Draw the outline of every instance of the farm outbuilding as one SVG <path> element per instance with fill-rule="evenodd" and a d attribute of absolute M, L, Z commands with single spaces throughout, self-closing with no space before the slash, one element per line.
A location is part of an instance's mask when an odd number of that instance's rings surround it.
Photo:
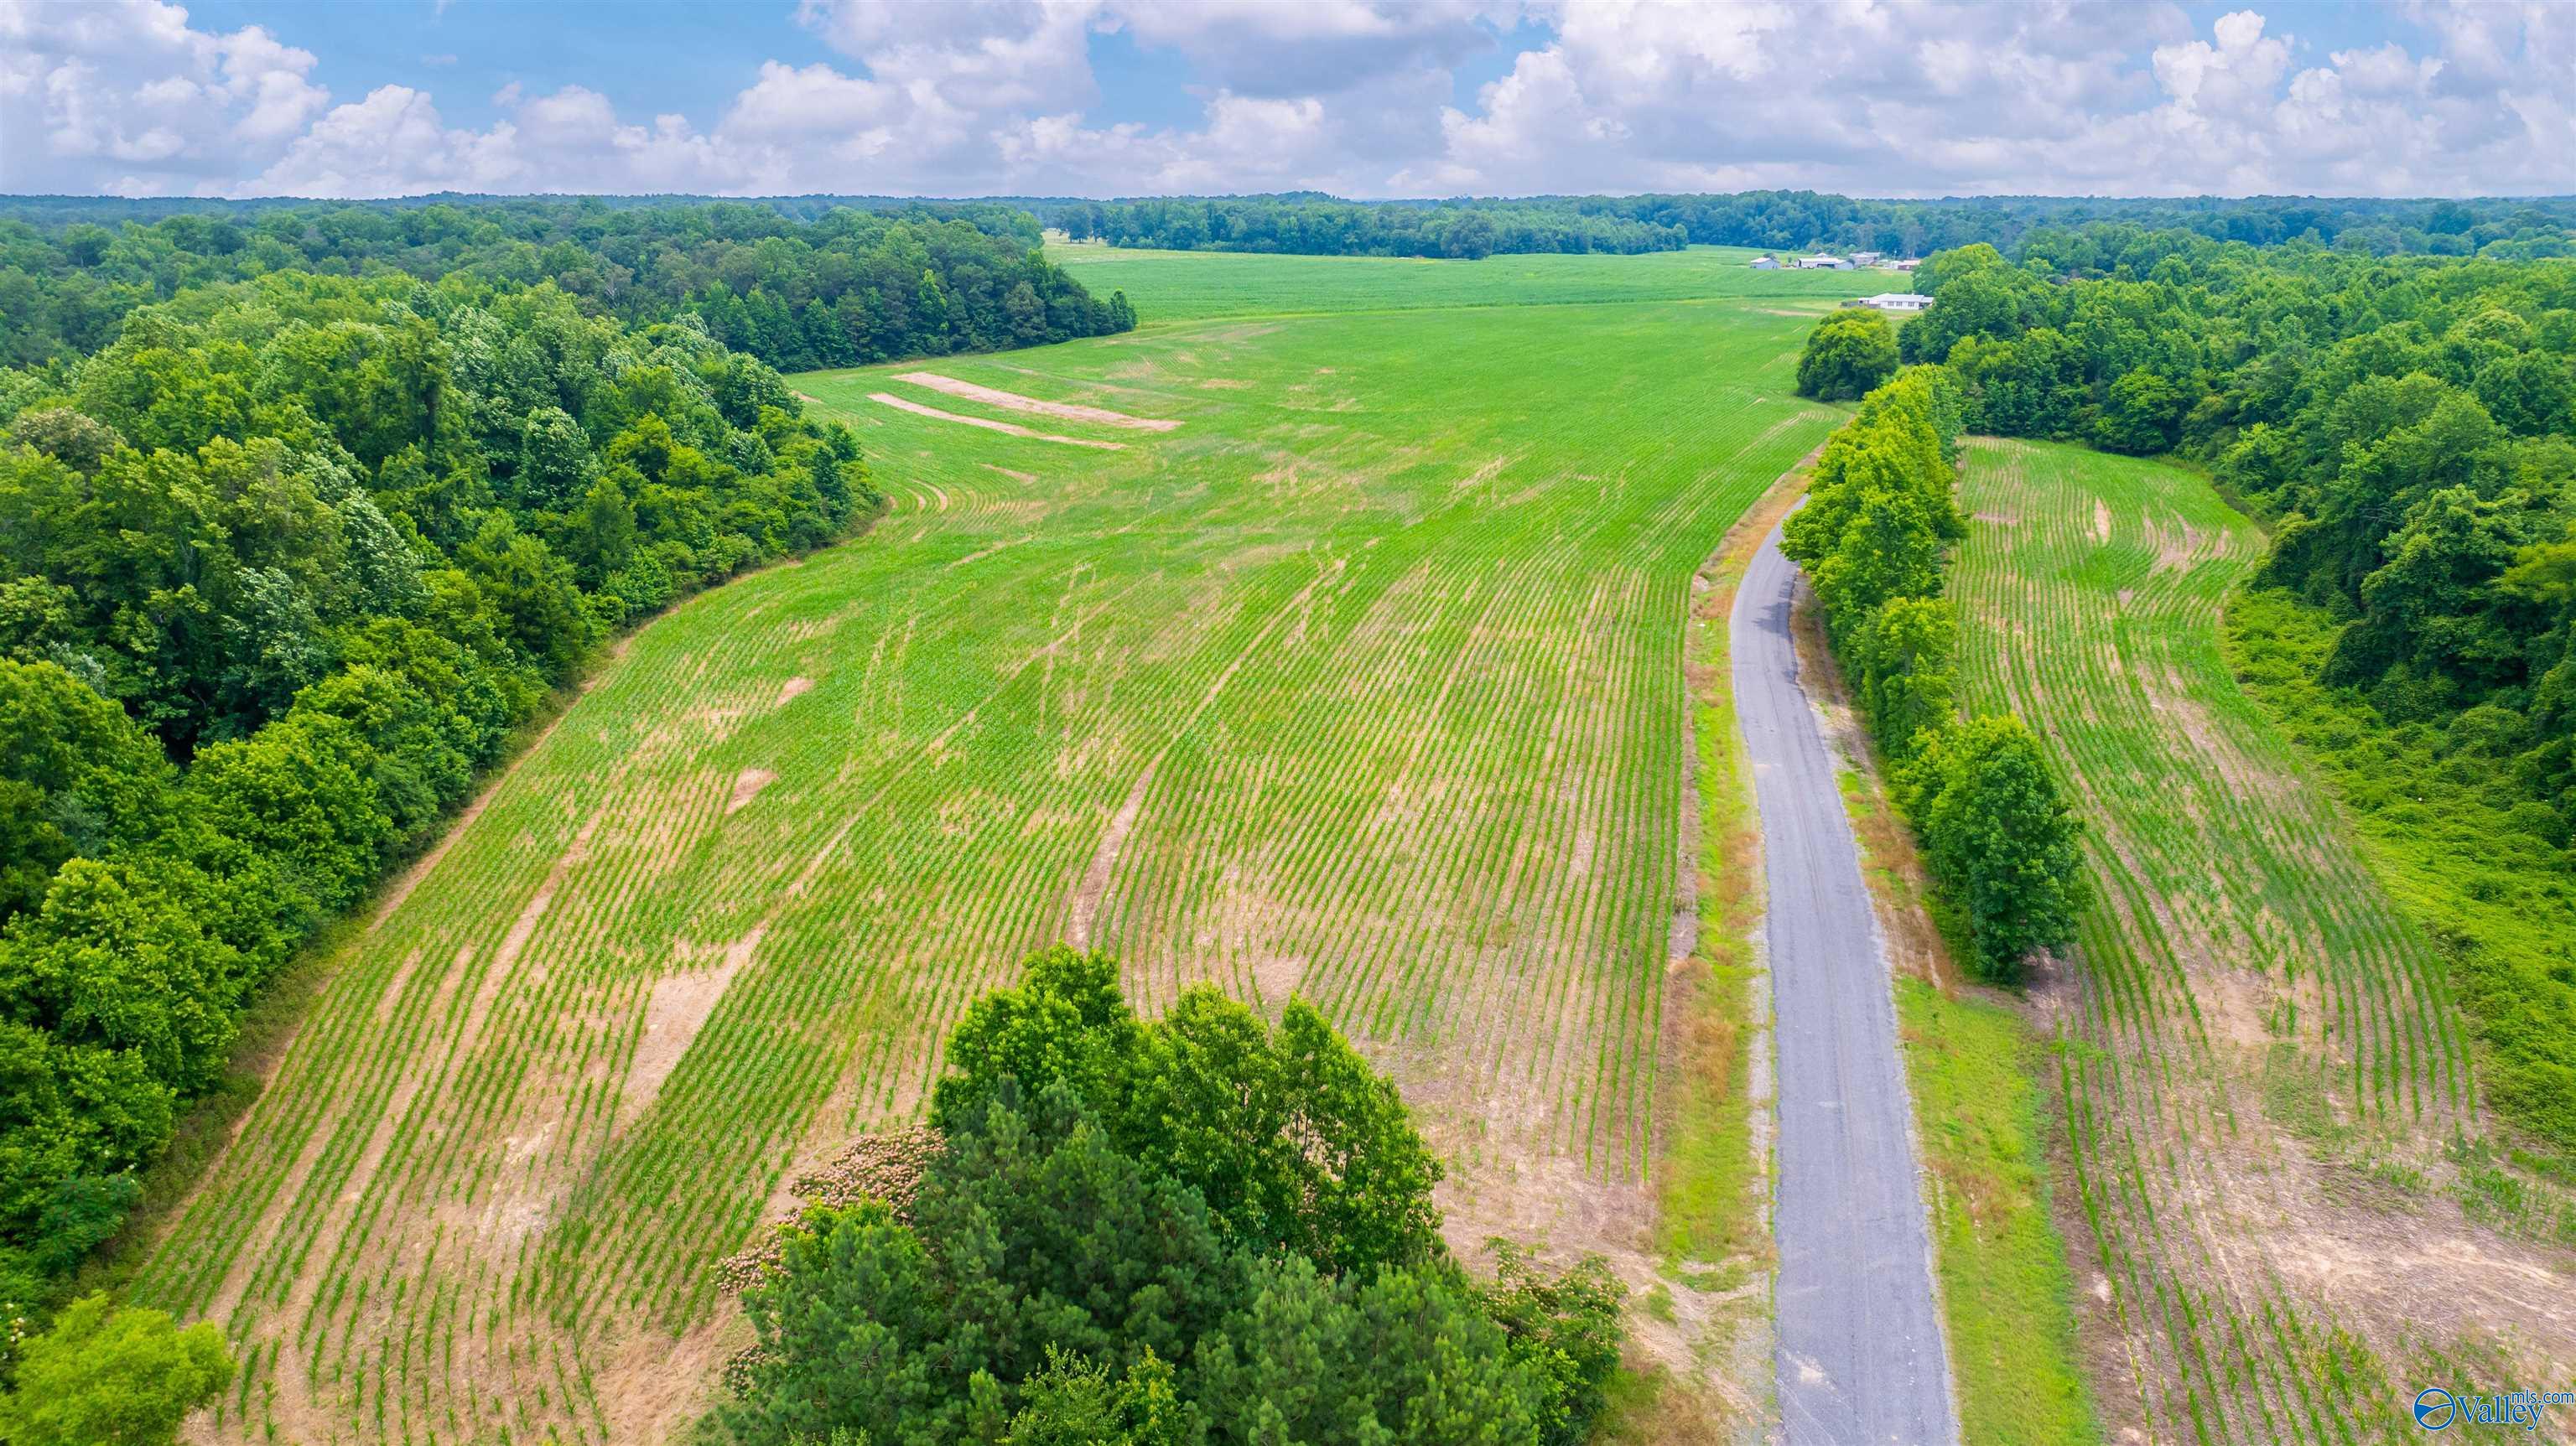
<path fill-rule="evenodd" d="M 1842 304 L 1846 307 L 1865 307 L 1893 313 L 1914 313 L 1927 309 L 1933 302 L 1932 296 L 1910 293 L 1884 293 L 1868 297 L 1848 300 Z"/>

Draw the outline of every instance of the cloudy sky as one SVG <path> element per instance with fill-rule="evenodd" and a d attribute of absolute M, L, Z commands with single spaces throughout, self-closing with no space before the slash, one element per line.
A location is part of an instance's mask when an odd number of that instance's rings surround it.
<path fill-rule="evenodd" d="M 2576 0 L 2351 0 L 2347 4 L 1868 0 L 733 0 L 699 5 L 519 0 L 0 0 L 0 192 L 377 196 L 438 191 L 1127 195 L 1313 188 L 1362 197 L 1802 187 L 1871 195 L 2280 193 L 2456 195 L 2576 192 Z"/>

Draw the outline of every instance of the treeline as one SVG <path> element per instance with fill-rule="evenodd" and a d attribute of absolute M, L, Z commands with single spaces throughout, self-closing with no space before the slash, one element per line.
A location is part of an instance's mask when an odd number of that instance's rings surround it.
<path fill-rule="evenodd" d="M 742 1446 L 834 1441 L 937 1441 L 1172 1446 L 1271 1443 L 1483 1442 L 1498 1446 L 1572 1446 L 1588 1437 L 1620 1357 L 1622 1287 L 1597 1259 L 1550 1276 L 1498 1241 L 1499 1279 L 1473 1280 L 1444 1247 L 1430 1190 L 1442 1176 L 1393 1089 L 1310 1008 L 1291 1001 L 1278 1028 L 1209 986 L 1185 991 L 1159 1022 L 1141 1022 L 1120 994 L 1112 960 L 1060 948 L 1031 960 L 1022 985 L 976 1002 L 953 1036 L 932 1102 L 928 1162 L 886 1170 L 854 1207 L 811 1209 L 787 1231 L 745 1298 L 758 1343 L 727 1372 L 735 1398 L 716 1412 L 717 1428 Z"/>
<path fill-rule="evenodd" d="M 1783 526 L 1782 551 L 1805 568 L 1860 713 L 1878 744 L 1899 807 L 1915 829 L 1928 869 L 1970 936 L 1974 972 L 2005 983 L 2018 978 L 2030 954 L 2071 944 L 2084 889 L 2080 833 L 2034 736 L 2009 713 L 1961 719 L 1956 702 L 1956 618 L 1941 594 L 1951 546 L 1966 536 L 1953 491 L 1962 409 L 1953 384 L 1937 367 L 1908 368 L 1866 396 L 1856 416 L 1829 439 L 1812 471 L 1807 502 Z"/>
<path fill-rule="evenodd" d="M 2149 199 L 2012 197 L 1890 201 L 1803 191 L 1751 191 L 1742 193 L 1353 202 L 1313 192 L 1267 196 L 1021 201 L 1049 226 L 1122 246 L 1331 254 L 1467 257 L 1519 252 L 1645 252 L 1703 244 L 1774 250 L 1870 250 L 1910 257 L 1982 243 L 2077 274 L 2110 272 L 2128 239 L 2157 236 L 2269 246 L 2302 241 L 2363 256 L 2483 254 L 2524 258 L 2575 254 L 2576 198 L 2397 200 L 2298 197 Z"/>
<path fill-rule="evenodd" d="M 2372 258 L 2299 245 L 2259 250 L 2180 235 L 2079 237 L 2105 254 L 2128 254 L 2114 275 L 2068 278 L 2056 253 L 2014 264 L 1982 245 L 1932 257 L 1919 284 L 1938 300 L 1899 334 L 1907 360 L 1939 363 L 1958 385 L 1971 430 L 2075 440 L 2134 454 L 2173 452 L 2194 462 L 2271 529 L 2270 554 L 2254 580 L 2306 614 L 2297 619 L 2264 602 L 2264 641 L 2314 655 L 2313 689 L 2275 689 L 2304 710 L 2305 741 L 2337 771 L 2347 799 L 2415 860 L 2406 887 L 2443 942 L 2487 1053 L 2487 1094 L 2502 1113 L 2563 1147 L 2576 1148 L 2576 693 L 2576 289 L 2576 260 Z"/>
<path fill-rule="evenodd" d="M 1326 255 L 1472 259 L 1503 253 L 1637 253 L 1679 249 L 1688 243 L 1679 229 L 1546 203 L 1486 202 L 1450 204 L 1356 203 L 1309 193 L 1279 196 L 1150 198 L 1124 201 L 1045 203 L 1040 214 L 1078 240 L 1098 239 L 1120 247 Z"/>
<path fill-rule="evenodd" d="M 2465 255 L 2496 245 L 2522 254 L 2575 255 L 2576 199 L 2560 197 L 2445 200 L 2280 197 L 2116 198 L 1987 197 L 1928 200 L 1874 200 L 1802 191 L 1753 191 L 1729 194 L 1565 199 L 1582 211 L 1681 229 L 1691 243 L 1780 249 L 1867 249 L 1911 257 L 1982 242 L 2011 252 L 2039 254 L 2054 238 L 2081 238 L 2098 234 L 2171 232 L 2200 239 L 2268 246 L 2302 240 L 2374 256 L 2401 252 Z"/>
<path fill-rule="evenodd" d="M 638 330 L 589 315 L 559 288 L 282 274 L 183 294 L 127 316 L 115 343 L 85 361 L 0 374 L 0 923 L 0 1306 L 22 1313 L 48 1297 L 91 1247 L 115 1231 L 186 1102 L 220 1080 L 247 1000 L 308 939 L 424 843 L 609 630 L 742 570 L 831 539 L 877 501 L 848 430 L 809 422 L 775 370 L 712 339 L 694 317 Z"/>
<path fill-rule="evenodd" d="M 554 284 L 590 314 L 642 325 L 695 315 L 714 339 L 785 372 L 1050 342 L 1127 330 L 1136 319 L 1123 295 L 1100 300 L 1042 256 L 1037 223 L 1024 211 L 995 205 L 911 206 L 893 212 L 836 208 L 804 221 L 773 204 L 618 205 L 594 198 L 501 200 L 409 206 L 348 203 L 215 211 L 188 209 L 152 221 L 97 225 L 79 205 L 0 203 L 0 365 L 33 365 L 87 354 L 108 344 L 127 312 L 198 286 L 288 272 L 351 276 L 395 273 L 428 281 L 453 275 L 497 285 Z"/>

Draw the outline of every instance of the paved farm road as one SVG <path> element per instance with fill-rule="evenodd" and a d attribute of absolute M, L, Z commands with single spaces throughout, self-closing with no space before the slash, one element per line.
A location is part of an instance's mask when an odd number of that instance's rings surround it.
<path fill-rule="evenodd" d="M 1888 971 L 1828 748 L 1800 682 L 1788 618 L 1798 570 L 1780 554 L 1776 529 L 1748 569 L 1733 606 L 1730 631 L 1734 700 L 1754 771 L 1766 866 L 1768 959 L 1775 995 L 1779 1118 L 1776 1235 L 1779 1256 L 1777 1371 L 1784 1440 L 1791 1446 L 1862 1446 L 1862 1442 L 1931 1446 L 1957 1441 L 1946 1353 L 1933 1292 L 1925 1209 L 1918 1179 Z"/>

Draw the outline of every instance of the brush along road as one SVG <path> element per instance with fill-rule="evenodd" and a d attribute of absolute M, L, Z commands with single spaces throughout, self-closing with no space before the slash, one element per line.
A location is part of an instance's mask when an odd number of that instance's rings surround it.
<path fill-rule="evenodd" d="M 1779 1122 L 1776 1201 L 1778 1390 L 1785 1440 L 1792 1446 L 1954 1442 L 1957 1438 L 1947 1360 L 1933 1291 L 1928 1238 L 1886 964 L 1831 757 L 1800 680 L 1789 620 L 1798 571 L 1779 551 L 1776 529 L 1748 569 L 1730 617 L 1733 688 L 1756 787 L 1766 869 L 1768 962 L 1775 996 Z"/>

